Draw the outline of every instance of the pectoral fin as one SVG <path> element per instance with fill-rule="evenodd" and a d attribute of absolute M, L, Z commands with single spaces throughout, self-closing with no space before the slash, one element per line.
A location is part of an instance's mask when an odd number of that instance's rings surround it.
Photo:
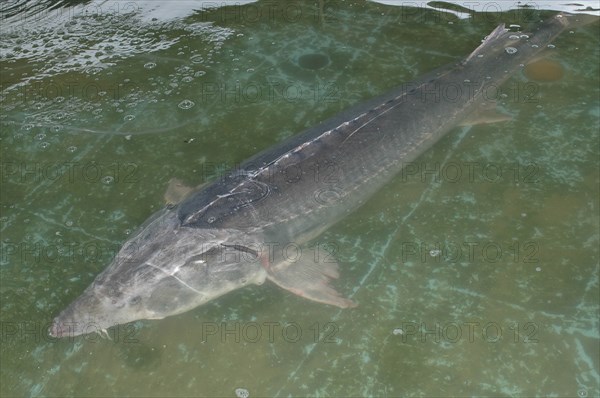
<path fill-rule="evenodd" d="M 179 203 L 194 189 L 185 185 L 179 180 L 173 177 L 169 182 L 168 188 L 164 195 L 164 199 L 167 205 L 174 205 Z"/>
<path fill-rule="evenodd" d="M 462 126 L 472 126 L 482 124 L 488 124 L 509 121 L 513 119 L 510 115 L 505 114 L 498 111 L 493 104 L 488 106 L 484 106 L 474 112 L 468 117 L 459 124 Z"/>
<path fill-rule="evenodd" d="M 339 278 L 338 264 L 334 262 L 328 262 L 324 263 L 314 262 L 312 258 L 301 258 L 296 261 L 286 260 L 279 262 L 269 267 L 267 278 L 279 286 L 299 296 L 315 301 L 336 306 L 342 308 L 349 308 L 358 306 L 354 302 L 341 296 L 338 292 L 329 285 L 329 280 Z"/>
<path fill-rule="evenodd" d="M 167 205 L 176 205 L 183 201 L 191 192 L 197 191 L 204 187 L 208 183 L 203 183 L 195 187 L 191 187 L 186 185 L 180 180 L 176 178 L 172 178 L 169 182 L 167 189 L 164 195 L 164 199 Z"/>

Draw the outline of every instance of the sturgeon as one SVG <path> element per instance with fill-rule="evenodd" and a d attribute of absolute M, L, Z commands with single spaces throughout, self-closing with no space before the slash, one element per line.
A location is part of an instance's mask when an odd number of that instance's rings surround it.
<path fill-rule="evenodd" d="M 581 25 L 584 15 L 573 16 L 561 13 L 540 24 L 530 36 L 511 32 L 502 25 L 493 30 L 470 55 L 454 65 L 438 70 L 346 111 L 249 159 L 225 177 L 190 193 L 177 205 L 169 206 L 155 213 L 120 250 L 112 262 L 83 293 L 54 319 L 48 333 L 54 337 L 76 336 L 143 319 L 160 319 L 188 311 L 236 289 L 270 280 L 284 289 L 311 300 L 343 308 L 354 307 L 355 303 L 339 294 L 329 283 L 338 276 L 338 264 L 330 258 L 318 258 L 301 251 L 289 252 L 290 242 L 300 247 L 359 206 L 401 170 L 403 165 L 412 161 L 454 127 L 477 117 L 494 102 L 489 96 L 504 81 L 532 59 L 566 28 Z"/>

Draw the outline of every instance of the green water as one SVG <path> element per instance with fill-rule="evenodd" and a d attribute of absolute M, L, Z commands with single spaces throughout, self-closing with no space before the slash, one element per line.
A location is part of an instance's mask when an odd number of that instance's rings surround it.
<path fill-rule="evenodd" d="M 347 311 L 303 300 L 270 284 L 239 290 L 188 313 L 158 321 L 143 321 L 109 331 L 110 340 L 96 334 L 58 341 L 45 335 L 50 321 L 89 285 L 135 228 L 163 205 L 163 194 L 172 176 L 194 185 L 213 179 L 250 156 L 358 102 L 468 54 L 499 22 L 527 24 L 553 13 L 476 14 L 471 20 L 459 20 L 451 15 L 353 1 L 334 3 L 292 2 L 284 9 L 271 2 L 196 13 L 177 22 L 138 21 L 134 13 L 74 17 L 58 28 L 5 29 L 2 34 L 1 83 L 1 300 L 1 396 L 235 396 L 239 387 L 253 396 L 434 396 L 501 395 L 596 396 L 600 394 L 598 249 L 599 231 L 599 23 L 560 36 L 547 56 L 564 66 L 564 78 L 550 83 L 532 82 L 520 73 L 503 86 L 499 107 L 513 119 L 503 123 L 455 129 L 356 212 L 312 242 L 333 247 L 342 271 L 335 287 L 360 305 Z"/>

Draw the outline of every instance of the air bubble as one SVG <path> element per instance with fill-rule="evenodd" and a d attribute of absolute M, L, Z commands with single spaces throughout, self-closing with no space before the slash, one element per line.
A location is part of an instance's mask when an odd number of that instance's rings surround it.
<path fill-rule="evenodd" d="M 103 176 L 101 180 L 103 184 L 108 185 L 109 185 L 114 182 L 114 177 L 112 176 Z"/>
<path fill-rule="evenodd" d="M 67 149 L 67 151 L 72 153 L 76 151 L 77 149 L 77 147 L 75 146 L 69 146 Z"/>
<path fill-rule="evenodd" d="M 144 68 L 148 69 L 152 69 L 156 67 L 157 65 L 156 63 L 152 62 L 147 62 L 149 63 L 144 64 Z"/>
<path fill-rule="evenodd" d="M 178 107 L 182 109 L 188 109 L 192 108 L 195 104 L 194 102 L 186 99 L 187 100 L 184 100 L 178 104 Z"/>
<path fill-rule="evenodd" d="M 514 54 L 517 53 L 518 50 L 516 48 L 512 47 L 506 47 L 505 49 L 506 53 L 510 54 Z"/>
<path fill-rule="evenodd" d="M 85 72 L 88 74 L 96 74 L 102 71 L 103 69 L 100 67 L 94 66 L 96 67 L 91 67 L 86 70 Z"/>
<path fill-rule="evenodd" d="M 249 398 L 250 396 L 249 392 L 247 389 L 243 388 L 236 388 L 235 390 L 235 394 L 237 398 Z"/>
<path fill-rule="evenodd" d="M 135 119 L 135 116 L 130 114 L 125 116 L 124 117 L 124 121 L 131 121 Z"/>
<path fill-rule="evenodd" d="M 66 116 L 67 115 L 63 112 L 58 112 L 53 115 L 53 119 L 57 120 L 61 120 L 65 118 Z"/>

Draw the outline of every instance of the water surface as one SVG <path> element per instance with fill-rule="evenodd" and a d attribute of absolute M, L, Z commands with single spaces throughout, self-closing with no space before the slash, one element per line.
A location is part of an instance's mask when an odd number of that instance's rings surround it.
<path fill-rule="evenodd" d="M 189 2 L 165 8 L 153 3 L 54 4 L 25 2 L 8 10 L 1 37 L 1 153 L 2 157 L 0 286 L 2 331 L 0 391 L 2 395 L 55 396 L 71 395 L 206 396 L 309 396 L 432 396 L 509 395 L 590 396 L 600 395 L 598 298 L 599 70 L 598 23 L 561 35 L 546 55 L 564 71 L 558 80 L 533 81 L 520 72 L 502 86 L 498 106 L 513 119 L 502 123 L 455 129 L 352 215 L 323 234 L 306 250 L 334 249 L 342 274 L 335 287 L 360 305 L 346 311 L 306 301 L 269 284 L 242 289 L 188 313 L 160 321 L 145 321 L 109 330 L 110 340 L 97 334 L 55 341 L 45 334 L 50 320 L 89 285 L 131 233 L 163 204 L 163 193 L 172 176 L 194 185 L 213 180 L 252 155 L 356 103 L 469 54 L 498 23 L 520 25 L 524 31 L 553 12 L 528 9 L 498 13 L 476 13 L 462 20 L 455 14 L 357 1 L 268 3 L 262 2 L 191 12 Z"/>

